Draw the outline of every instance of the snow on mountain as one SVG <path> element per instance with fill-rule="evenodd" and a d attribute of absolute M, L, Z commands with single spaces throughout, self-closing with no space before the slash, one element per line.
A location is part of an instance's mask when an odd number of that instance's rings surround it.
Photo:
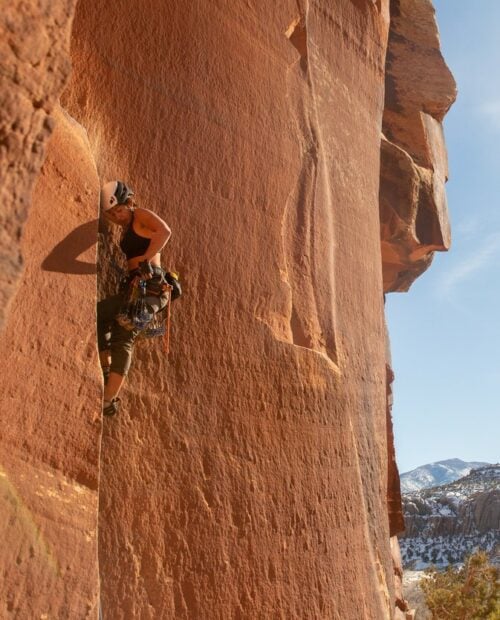
<path fill-rule="evenodd" d="M 401 489 L 402 493 L 408 493 L 422 489 L 446 484 L 465 476 L 472 470 L 481 467 L 487 466 L 489 463 L 481 462 L 465 462 L 459 459 L 449 459 L 421 466 L 411 471 L 401 474 Z"/>
<path fill-rule="evenodd" d="M 432 564 L 443 567 L 449 564 L 461 563 L 466 555 L 478 549 L 486 550 L 495 562 L 500 561 L 500 465 L 492 465 L 473 470 L 466 476 L 447 484 L 404 494 L 402 499 L 406 530 L 400 538 L 400 543 L 403 565 L 420 571 Z"/>

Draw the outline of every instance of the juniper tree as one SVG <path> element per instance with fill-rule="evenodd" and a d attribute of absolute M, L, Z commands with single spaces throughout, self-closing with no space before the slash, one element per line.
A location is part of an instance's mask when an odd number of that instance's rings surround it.
<path fill-rule="evenodd" d="M 489 563 L 487 554 L 483 552 L 477 552 L 466 559 L 465 564 L 460 568 L 454 568 L 450 566 L 444 571 L 439 571 L 434 567 L 425 571 L 426 575 L 419 584 L 426 597 L 426 603 L 432 615 L 432 620 L 500 620 L 500 591 L 499 570 Z"/>

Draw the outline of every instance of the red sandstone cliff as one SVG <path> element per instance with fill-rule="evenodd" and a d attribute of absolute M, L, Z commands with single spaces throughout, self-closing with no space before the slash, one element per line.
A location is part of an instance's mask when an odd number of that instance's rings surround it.
<path fill-rule="evenodd" d="M 2 399 L 2 512 L 8 518 L 9 554 L 4 557 L 6 617 L 96 617 L 99 595 L 105 618 L 382 618 L 401 617 L 404 606 L 396 589 L 389 538 L 398 528 L 398 486 L 389 421 L 383 291 L 402 288 L 428 264 L 430 253 L 449 244 L 442 188 L 446 174 L 439 122 L 454 96 L 454 85 L 439 54 L 431 3 L 393 0 L 390 19 L 388 1 L 357 0 L 257 3 L 128 4 L 78 3 L 71 31 L 72 77 L 63 94 L 62 105 L 87 132 L 60 111 L 33 197 L 21 249 L 27 264 L 3 332 L 0 348 L 7 362 Z M 157 211 L 175 231 L 163 261 L 181 272 L 186 293 L 174 313 L 173 352 L 168 360 L 153 342 L 138 346 L 120 417 L 103 421 L 100 459 L 98 376 L 93 325 L 96 292 L 109 288 L 111 242 L 103 227 L 98 279 L 94 273 L 99 179 L 129 179 L 140 203 Z M 68 67 L 64 49 L 73 5 L 63 11 L 40 4 L 37 26 L 23 22 L 24 3 L 17 4 L 6 22 L 6 61 L 21 68 L 4 77 L 11 92 L 22 87 L 23 43 L 18 33 L 30 28 L 61 43 L 46 52 L 54 67 Z M 17 232 L 25 216 L 27 197 L 41 162 L 41 150 L 16 152 L 5 139 L 1 172 L 7 176 L 11 229 Z M 419 94 L 419 78 L 404 82 L 415 51 L 428 49 L 437 83 Z M 49 112 L 66 76 L 28 58 L 28 69 L 42 72 L 38 86 Z M 1 248 L 10 259 L 19 249 L 13 232 Z M 34 123 L 37 112 L 30 108 L 19 113 L 25 124 Z M 15 112 L 4 111 L 6 134 Z M 94 553 L 99 514 L 99 563 Z M 6 292 L 12 298 L 17 267 Z M 384 133 L 380 182 L 381 128 Z"/>
<path fill-rule="evenodd" d="M 385 105 L 382 127 L 380 202 L 381 233 L 385 291 L 406 291 L 411 284 L 429 265 L 435 250 L 447 250 L 450 244 L 450 233 L 444 185 L 448 176 L 447 156 L 441 121 L 456 97 L 455 82 L 440 53 L 438 32 L 431 0 L 391 0 L 391 25 L 387 51 Z"/>
<path fill-rule="evenodd" d="M 95 347 L 95 272 L 97 222 L 96 218 L 97 200 L 95 192 L 98 180 L 86 135 L 74 121 L 59 111 L 52 113 L 55 129 L 48 147 L 42 172 L 34 186 L 29 218 L 24 228 L 21 249 L 25 262 L 24 273 L 0 337 L 2 368 L 0 452 L 0 529 L 3 542 L 0 618 L 54 618 L 96 618 L 98 596 L 97 528 L 100 427 L 100 378 Z"/>

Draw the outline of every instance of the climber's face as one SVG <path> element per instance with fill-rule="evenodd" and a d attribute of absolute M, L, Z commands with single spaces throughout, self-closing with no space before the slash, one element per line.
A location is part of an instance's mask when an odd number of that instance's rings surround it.
<path fill-rule="evenodd" d="M 132 213 L 129 207 L 125 205 L 116 205 L 110 209 L 105 212 L 105 217 L 110 221 L 115 224 L 123 226 L 127 225 L 130 221 Z"/>

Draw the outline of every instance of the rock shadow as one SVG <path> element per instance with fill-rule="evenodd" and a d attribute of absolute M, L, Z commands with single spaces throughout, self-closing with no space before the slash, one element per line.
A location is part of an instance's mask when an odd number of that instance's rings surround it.
<path fill-rule="evenodd" d="M 41 266 L 42 270 L 47 271 L 79 275 L 93 275 L 97 273 L 96 264 L 82 261 L 77 259 L 80 255 L 97 243 L 98 224 L 99 220 L 95 219 L 79 226 L 67 235 L 61 242 L 57 244 L 44 260 Z"/>

